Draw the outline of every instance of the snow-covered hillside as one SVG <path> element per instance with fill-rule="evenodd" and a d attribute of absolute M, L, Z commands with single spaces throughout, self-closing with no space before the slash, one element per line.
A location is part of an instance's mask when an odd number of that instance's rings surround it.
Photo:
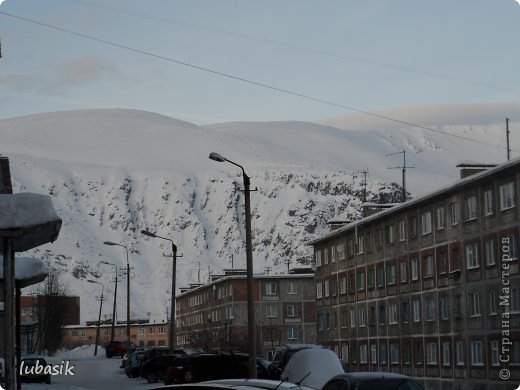
<path fill-rule="evenodd" d="M 0 154 L 9 157 L 15 193 L 27 191 L 51 195 L 64 224 L 58 240 L 22 255 L 40 257 L 62 271 L 70 293 L 81 296 L 82 321 L 97 317 L 96 286 L 85 280 L 96 279 L 104 284 L 111 303 L 114 268 L 98 264 L 101 260 L 116 263 L 123 271 L 126 266 L 125 248 L 103 245 L 103 241 L 119 242 L 129 247 L 132 272 L 131 304 L 133 317 L 165 319 L 170 293 L 171 273 L 170 242 L 143 236 L 139 230 L 147 229 L 172 239 L 178 247 L 177 287 L 208 279 L 208 273 L 218 273 L 227 268 L 245 268 L 245 256 L 242 184 L 241 170 L 232 165 L 209 160 L 208 153 L 215 151 L 244 166 L 252 185 L 252 222 L 255 272 L 286 272 L 288 260 L 293 265 L 310 262 L 312 253 L 306 242 L 328 231 L 327 221 L 357 218 L 361 204 L 363 175 L 353 175 L 364 168 L 369 170 L 368 192 L 370 201 L 392 200 L 399 189 L 393 182 L 401 183 L 401 171 L 386 169 L 403 163 L 385 155 L 407 150 L 407 164 L 416 167 L 407 171 L 408 190 L 416 196 L 457 179 L 456 163 L 463 160 L 505 161 L 505 150 L 407 126 L 385 130 L 380 121 L 360 130 L 339 128 L 345 119 L 336 120 L 336 127 L 298 122 L 233 123 L 198 126 L 156 114 L 133 110 L 86 110 L 43 114 L 0 121 Z M 480 125 L 447 124 L 436 128 L 496 145 L 505 144 L 504 122 L 500 119 Z M 119 318 L 125 317 L 126 289 L 119 287 Z M 107 304 L 106 315 L 112 312 Z"/>

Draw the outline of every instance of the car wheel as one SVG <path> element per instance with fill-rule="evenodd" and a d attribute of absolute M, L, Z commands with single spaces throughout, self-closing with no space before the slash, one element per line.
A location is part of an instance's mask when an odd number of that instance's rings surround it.
<path fill-rule="evenodd" d="M 152 372 L 148 374 L 147 379 L 148 383 L 157 383 L 158 381 L 158 376 L 153 372 Z"/>

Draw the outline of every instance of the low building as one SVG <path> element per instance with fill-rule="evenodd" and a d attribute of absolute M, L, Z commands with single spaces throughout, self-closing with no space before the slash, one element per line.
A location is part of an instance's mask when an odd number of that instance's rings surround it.
<path fill-rule="evenodd" d="M 147 347 L 166 346 L 168 342 L 168 322 L 163 322 L 159 323 L 137 322 L 130 325 L 130 340 L 138 346 Z M 73 349 L 85 345 L 95 344 L 97 329 L 97 323 L 89 325 L 68 325 L 62 327 L 62 347 L 68 349 Z M 111 340 L 112 328 L 111 323 L 105 323 L 100 325 L 99 330 L 99 340 L 98 345 L 104 346 Z M 127 339 L 126 334 L 126 324 L 117 324 L 114 328 L 114 340 L 119 340 L 124 341 Z"/>
<path fill-rule="evenodd" d="M 349 371 L 393 371 L 409 375 L 423 382 L 427 390 L 492 389 L 510 389 L 512 384 L 520 384 L 520 276 L 519 269 L 520 189 L 520 160 L 517 159 L 464 178 L 452 185 L 341 227 L 311 242 L 315 251 L 318 331 L 316 341 L 333 349 L 346 362 Z"/>
<path fill-rule="evenodd" d="M 229 270 L 223 275 L 213 275 L 211 282 L 203 285 L 194 285 L 187 289 L 183 289 L 177 299 L 176 345 L 181 348 L 209 350 L 239 350 L 247 352 L 248 339 L 247 308 L 247 280 L 245 271 Z M 283 343 L 314 343 L 316 339 L 316 322 L 314 276 L 311 269 L 305 269 L 305 273 L 296 273 L 285 275 L 254 275 L 254 300 L 256 324 L 257 347 L 258 355 L 270 359 L 276 347 Z"/>

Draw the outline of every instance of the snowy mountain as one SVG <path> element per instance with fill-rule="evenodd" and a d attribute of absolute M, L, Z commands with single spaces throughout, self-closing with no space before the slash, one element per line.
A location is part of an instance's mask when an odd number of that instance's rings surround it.
<path fill-rule="evenodd" d="M 293 266 L 311 261 L 312 251 L 305 243 L 327 231 L 329 220 L 351 220 L 358 217 L 363 191 L 363 176 L 355 173 L 367 168 L 369 172 L 367 188 L 369 201 L 394 201 L 401 181 L 401 169 L 391 170 L 387 167 L 402 166 L 402 154 L 386 156 L 406 149 L 407 165 L 414 165 L 407 172 L 407 190 L 416 196 L 458 179 L 456 164 L 463 160 L 482 160 L 487 163 L 505 161 L 505 121 L 484 115 L 482 107 L 474 106 L 474 113 L 479 115 L 478 123 L 463 123 L 472 107 L 464 107 L 463 115 L 450 107 L 449 121 L 438 112 L 439 121 L 425 124 L 434 131 L 374 119 L 359 123 L 357 117 L 337 118 L 323 124 L 296 122 L 229 123 L 200 126 L 152 113 L 133 110 L 89 110 L 40 114 L 0 121 L 0 153 L 10 159 L 14 192 L 32 192 L 51 195 L 63 225 L 58 241 L 19 255 L 40 258 L 62 271 L 69 293 L 81 296 L 82 321 L 96 318 L 98 287 L 86 281 L 92 278 L 104 283 L 108 302 L 112 301 L 114 268 L 98 264 L 103 260 L 117 264 L 122 271 L 126 266 L 126 253 L 123 247 L 102 245 L 105 240 L 127 245 L 130 253 L 132 317 L 165 319 L 170 293 L 171 273 L 170 242 L 143 236 L 140 232 L 144 228 L 173 240 L 178 248 L 177 287 L 207 281 L 209 273 L 218 273 L 227 268 L 245 268 L 245 256 L 242 181 L 240 168 L 208 159 L 209 152 L 215 151 L 242 165 L 251 179 L 252 214 L 254 271 L 259 274 L 269 268 L 271 273 L 287 272 L 287 261 Z M 126 291 L 123 284 L 118 290 L 118 317 L 125 317 Z M 520 105 L 506 105 L 512 116 L 520 117 Z M 421 115 L 418 109 L 413 120 L 420 123 Z M 111 314 L 111 306 L 106 304 L 106 316 Z M 358 130 L 348 124 L 360 123 Z M 446 131 L 459 137 L 448 136 Z"/>

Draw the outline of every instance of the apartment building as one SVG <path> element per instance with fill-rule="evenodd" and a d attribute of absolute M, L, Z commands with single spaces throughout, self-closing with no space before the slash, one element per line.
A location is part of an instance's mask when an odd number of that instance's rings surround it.
<path fill-rule="evenodd" d="M 247 352 L 248 339 L 246 271 L 229 270 L 223 275 L 214 275 L 209 283 L 202 285 L 194 285 L 190 288 L 183 289 L 177 297 L 176 332 L 176 342 L 179 348 L 210 350 L 239 350 Z M 270 359 L 276 347 L 283 343 L 314 343 L 316 339 L 316 324 L 314 274 L 310 268 L 286 275 L 254 275 L 254 299 L 258 355 Z"/>
<path fill-rule="evenodd" d="M 311 242 L 315 251 L 317 308 L 317 342 L 328 346 L 344 359 L 350 371 L 392 371 L 410 375 L 423 383 L 426 389 L 447 390 L 472 389 L 511 389 L 513 384 L 520 384 L 520 277 L 518 263 L 519 243 L 520 163 L 518 159 L 466 177 L 452 185 L 341 227 Z"/>
<path fill-rule="evenodd" d="M 130 330 L 130 340 L 138 346 L 147 347 L 166 346 L 168 341 L 168 331 L 169 323 L 165 322 L 157 323 L 141 322 L 137 321 L 136 323 L 131 323 Z M 85 345 L 95 344 L 97 329 L 97 321 L 96 324 L 84 325 L 68 325 L 62 327 L 62 347 L 68 349 L 73 349 Z M 99 332 L 99 340 L 98 345 L 106 345 L 111 339 L 111 323 L 100 324 Z M 115 326 L 114 339 L 124 341 L 127 339 L 126 334 L 126 324 L 118 324 Z"/>

